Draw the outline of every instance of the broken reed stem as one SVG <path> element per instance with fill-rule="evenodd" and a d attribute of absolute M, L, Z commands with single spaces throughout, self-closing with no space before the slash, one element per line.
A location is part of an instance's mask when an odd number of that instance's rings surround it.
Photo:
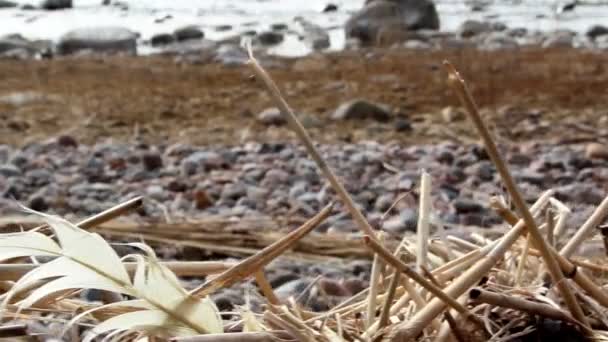
<path fill-rule="evenodd" d="M 235 263 L 229 262 L 201 261 L 202 262 L 162 261 L 161 264 L 169 269 L 178 276 L 202 276 L 212 274 L 216 274 L 224 271 L 235 265 Z M 38 267 L 38 265 L 30 264 L 2 264 L 0 267 L 0 281 L 15 281 L 19 279 L 25 274 Z M 135 270 L 138 264 L 134 262 L 125 262 L 124 265 L 128 272 L 132 274 Z"/>
<path fill-rule="evenodd" d="M 453 298 L 458 298 L 474 285 L 478 283 L 481 278 L 486 275 L 511 247 L 516 240 L 520 237 L 525 228 L 525 222 L 521 220 L 499 240 L 493 244 L 485 247 L 494 246 L 487 254 L 482 254 L 482 258 L 475 264 L 448 285 L 443 291 L 449 296 Z M 421 333 L 424 328 L 438 315 L 446 308 L 446 304 L 439 298 L 433 298 L 426 306 L 407 321 L 395 328 L 391 340 L 396 342 L 412 340 Z M 552 191 L 547 191 L 541 196 L 531 208 L 531 212 L 536 212 L 545 206 L 549 201 Z M 475 256 L 481 254 L 480 249 L 468 254 L 461 258 Z"/>
<path fill-rule="evenodd" d="M 517 266 L 515 281 L 515 286 L 517 287 L 521 287 L 522 283 L 522 279 L 525 266 L 525 265 L 527 261 L 528 252 L 530 247 L 531 238 L 530 234 L 528 234 L 525 241 L 524 248 L 522 252 L 519 260 L 519 264 Z"/>
<path fill-rule="evenodd" d="M 141 206 L 143 202 L 143 196 L 138 196 L 108 209 L 75 224 L 77 226 L 83 229 L 86 229 L 94 227 L 109 221 L 123 215 L 127 212 L 137 208 Z M 48 227 L 48 225 L 44 224 L 31 229 L 33 231 L 40 230 Z"/>
<path fill-rule="evenodd" d="M 582 243 L 586 239 L 594 232 L 597 226 L 599 226 L 608 214 L 608 197 L 606 197 L 600 204 L 593 213 L 561 250 L 559 254 L 567 258 L 571 257 Z"/>
<path fill-rule="evenodd" d="M 333 203 L 330 203 L 316 215 L 300 227 L 286 235 L 282 238 L 253 255 L 245 259 L 224 272 L 214 279 L 207 282 L 195 289 L 191 291 L 192 295 L 203 297 L 223 287 L 232 285 L 232 284 L 251 275 L 261 268 L 265 266 L 292 246 L 296 242 L 313 230 L 330 215 L 333 208 Z"/>
<path fill-rule="evenodd" d="M 604 226 L 602 226 L 598 227 L 598 231 L 599 230 L 602 237 L 602 239 L 604 247 L 604 251 L 607 257 L 608 255 L 608 226 L 606 225 Z"/>
<path fill-rule="evenodd" d="M 367 301 L 367 311 L 365 323 L 365 329 L 369 328 L 375 321 L 376 307 L 376 300 L 378 293 L 378 283 L 380 279 L 380 271 L 382 266 L 381 259 L 378 254 L 374 254 L 373 262 L 371 271 L 370 282 L 370 288 Z"/>
<path fill-rule="evenodd" d="M 465 342 L 466 340 L 465 336 L 459 327 L 449 309 L 445 311 L 444 315 L 454 337 L 458 342 Z M 436 286 L 441 287 L 437 280 L 429 270 L 425 268 L 422 268 L 424 275 Z M 439 331 L 442 329 L 440 327 Z"/>
<path fill-rule="evenodd" d="M 423 267 L 426 268 L 428 264 L 428 250 L 429 228 L 429 221 L 431 201 L 431 182 L 430 175 L 425 171 L 423 171 L 421 177 L 420 195 L 419 204 L 419 214 L 417 228 L 417 251 L 416 265 L 419 272 Z"/>
<path fill-rule="evenodd" d="M 394 267 L 398 269 L 425 289 L 434 295 L 443 302 L 472 320 L 477 323 L 479 322 L 473 314 L 461 304 L 447 294 L 440 288 L 436 286 L 414 271 L 410 267 L 394 256 L 384 247 L 376 241 L 366 236 L 363 239 L 365 244 L 372 250 L 385 260 L 384 261 L 390 264 Z"/>
<path fill-rule="evenodd" d="M 279 89 L 273 80 L 252 55 L 251 47 L 249 47 L 249 59 L 248 63 L 252 68 L 256 76 L 261 79 L 280 111 L 287 119 L 292 129 L 304 145 L 307 151 L 331 185 L 344 204 L 363 233 L 376 238 L 374 230 L 361 212 L 356 206 L 351 197 L 317 150 L 314 145 L 308 133 L 299 121 L 294 112 L 290 107 L 282 95 Z"/>
<path fill-rule="evenodd" d="M 552 246 L 555 246 L 554 232 L 555 228 L 555 224 L 554 215 L 555 213 L 553 209 L 549 208 L 546 212 L 546 226 L 547 232 L 546 230 L 548 244 Z"/>
<path fill-rule="evenodd" d="M 510 172 L 502 158 L 494 141 L 491 135 L 479 113 L 477 107 L 467 86 L 454 67 L 448 61 L 444 62 L 449 74 L 448 81 L 457 94 L 462 104 L 466 107 L 470 119 L 475 126 L 483 141 L 486 150 L 501 177 L 510 197 L 521 216 L 536 248 L 538 248 L 541 253 L 542 258 L 553 280 L 573 317 L 586 326 L 585 316 L 571 289 L 569 284 L 565 279 L 561 269 L 557 261 L 551 252 L 548 245 L 541 234 L 532 215 L 529 210 Z M 568 243 L 570 250 L 578 246 L 575 240 L 574 244 Z M 581 235 L 584 239 L 588 232 L 585 231 Z M 608 210 L 608 199 L 605 199 L 606 206 Z"/>
<path fill-rule="evenodd" d="M 469 298 L 475 303 L 483 303 L 516 310 L 543 317 L 567 322 L 586 327 L 582 322 L 579 322 L 572 318 L 573 317 L 566 312 L 550 305 L 531 301 L 521 298 L 488 291 L 480 288 L 474 288 L 469 293 Z"/>
<path fill-rule="evenodd" d="M 257 283 L 262 293 L 266 298 L 271 305 L 281 305 L 280 301 L 274 292 L 271 285 L 264 274 L 263 269 L 259 269 L 254 275 Z"/>
<path fill-rule="evenodd" d="M 12 325 L 1 326 L 0 329 L 0 338 L 4 339 L 7 338 L 15 338 L 28 335 L 27 329 L 27 325 L 25 324 L 14 324 Z"/>
<path fill-rule="evenodd" d="M 564 274 L 571 279 L 580 287 L 593 298 L 605 307 L 608 307 L 608 295 L 602 288 L 597 285 L 586 275 L 582 272 L 578 272 L 577 266 L 580 262 L 575 261 L 574 263 L 568 259 L 559 254 L 554 248 L 550 247 L 551 251 L 556 258 Z M 529 252 L 531 255 L 540 256 L 540 252 L 535 249 L 530 249 Z M 511 214 L 503 217 L 508 217 L 512 224 L 512 219 L 515 215 L 512 211 Z M 505 206 L 504 211 L 510 211 Z M 597 208 L 596 211 L 601 208 Z"/>
<path fill-rule="evenodd" d="M 398 286 L 401 279 L 400 271 L 396 268 L 394 268 L 393 277 L 390 282 L 386 297 L 383 305 L 378 325 L 378 330 L 382 330 L 386 326 L 388 325 L 390 316 L 390 309 Z"/>
<path fill-rule="evenodd" d="M 283 339 L 288 340 L 293 338 L 291 335 L 284 331 L 273 332 L 272 330 L 267 332 L 245 332 L 233 333 L 211 334 L 201 335 L 189 337 L 178 337 L 170 339 L 169 341 L 176 342 L 260 342 L 277 341 Z"/>

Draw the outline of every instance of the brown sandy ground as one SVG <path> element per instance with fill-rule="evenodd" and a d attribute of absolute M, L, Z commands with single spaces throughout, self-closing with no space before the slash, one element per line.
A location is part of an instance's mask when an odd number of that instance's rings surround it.
<path fill-rule="evenodd" d="M 452 50 L 433 52 L 399 50 L 372 50 L 331 54 L 300 59 L 265 59 L 271 73 L 279 84 L 293 108 L 311 122 L 311 133 L 318 142 L 329 142 L 371 139 L 383 142 L 396 139 L 404 143 L 424 143 L 447 139 L 466 140 L 475 134 L 465 120 L 455 117 L 447 121 L 443 113 L 446 106 L 457 106 L 457 100 L 446 84 L 441 61 L 448 58 L 471 83 L 476 98 L 486 116 L 493 119 L 496 134 L 512 141 L 554 139 L 559 142 L 593 140 L 607 135 L 608 54 L 581 50 L 530 50 L 492 52 Z M 90 143 L 107 136 L 129 141 L 136 133 L 148 142 L 180 141 L 198 144 L 235 144 L 247 139 L 265 141 L 294 137 L 286 127 L 267 127 L 255 121 L 255 114 L 273 104 L 261 85 L 250 77 L 251 73 L 247 66 L 232 67 L 216 64 L 178 63 L 174 57 L 84 57 L 43 61 L 0 61 L 0 96 L 21 91 L 32 91 L 46 94 L 44 98 L 17 105 L 10 103 L 0 103 L 0 143 L 21 144 L 66 133 L 76 136 L 81 142 Z M 399 132 L 394 129 L 395 120 L 385 123 L 367 121 L 335 122 L 329 117 L 338 104 L 354 98 L 363 98 L 392 106 L 395 118 L 404 117 L 414 125 L 412 132 Z"/>

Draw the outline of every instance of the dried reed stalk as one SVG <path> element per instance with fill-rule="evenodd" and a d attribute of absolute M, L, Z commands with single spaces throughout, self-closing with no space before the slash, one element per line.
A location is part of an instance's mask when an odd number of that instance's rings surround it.
<path fill-rule="evenodd" d="M 284 331 L 269 331 L 267 332 L 246 332 L 234 333 L 210 334 L 188 337 L 181 337 L 173 338 L 169 341 L 178 342 L 264 342 L 285 340 L 289 340 L 293 338 L 291 335 Z"/>
<path fill-rule="evenodd" d="M 374 230 L 361 212 L 356 206 L 351 197 L 317 150 L 314 145 L 307 131 L 302 125 L 282 95 L 279 89 L 273 80 L 252 55 L 251 47 L 249 47 L 249 64 L 252 68 L 255 74 L 264 84 L 281 112 L 287 119 L 292 129 L 304 145 L 307 151 L 331 185 L 345 205 L 363 233 L 375 238 L 375 234 Z"/>
<path fill-rule="evenodd" d="M 430 175 L 425 171 L 423 171 L 421 177 L 419 205 L 419 214 L 417 228 L 417 246 L 416 253 L 417 251 L 416 265 L 419 272 L 423 267 L 427 267 L 428 263 L 428 254 L 429 224 L 431 205 L 431 182 Z"/>
<path fill-rule="evenodd" d="M 567 322 L 585 327 L 586 325 L 573 319 L 567 312 L 549 305 L 531 301 L 523 298 L 492 292 L 479 288 L 475 288 L 469 291 L 469 298 L 475 303 L 484 303 L 492 305 L 521 311 L 533 315 L 537 315 L 543 317 Z"/>
<path fill-rule="evenodd" d="M 495 165 L 498 172 L 501 176 L 502 180 L 509 193 L 510 197 L 525 223 L 525 227 L 531 236 L 535 246 L 538 248 L 555 285 L 556 285 L 569 310 L 575 319 L 586 325 L 585 316 L 570 287 L 569 283 L 565 280 L 561 269 L 549 246 L 541 234 L 532 215 L 529 210 L 510 172 L 502 158 L 494 141 L 491 135 L 479 113 L 478 109 L 467 86 L 454 67 L 447 62 L 444 62 L 449 74 L 448 81 L 457 94 L 461 102 L 466 108 L 470 118 L 484 142 L 485 148 L 488 154 Z M 576 241 L 570 245 L 570 249 L 577 246 Z M 588 232 L 584 232 L 581 236 L 585 237 Z M 608 211 L 608 199 L 606 199 L 606 206 Z"/>
<path fill-rule="evenodd" d="M 474 265 L 466 270 L 461 276 L 456 279 L 445 288 L 443 290 L 447 295 L 453 298 L 458 298 L 474 285 L 491 270 L 494 265 L 501 259 L 506 251 L 510 249 L 513 244 L 521 235 L 525 228 L 525 222 L 521 220 L 499 240 L 494 243 L 492 248 L 489 253 L 483 255 L 481 259 Z M 438 315 L 446 308 L 446 304 L 439 298 L 433 298 L 423 309 L 416 313 L 413 317 L 396 327 L 392 333 L 391 340 L 396 342 L 412 340 Z M 538 211 L 548 203 L 551 192 L 545 192 L 531 208 L 532 212 Z M 479 250 L 475 250 L 478 254 L 482 254 Z M 471 253 L 473 256 L 477 253 Z"/>
<path fill-rule="evenodd" d="M 280 301 L 274 292 L 271 285 L 264 274 L 263 269 L 259 269 L 255 274 L 255 278 L 258 285 L 262 293 L 266 298 L 271 305 L 280 305 Z"/>
<path fill-rule="evenodd" d="M 376 311 L 376 306 L 377 304 L 376 299 L 379 292 L 378 289 L 382 264 L 382 258 L 377 254 L 375 254 L 373 260 L 370 278 L 370 288 L 367 300 L 367 312 L 366 316 L 365 325 L 366 329 L 370 327 L 375 321 Z"/>
<path fill-rule="evenodd" d="M 460 328 L 457 323 L 453 316 L 450 312 L 450 310 L 446 310 L 444 314 L 447 323 L 452 332 L 455 339 L 459 342 L 465 342 L 466 340 L 465 335 Z M 440 287 L 440 285 L 436 279 L 430 271 L 425 268 L 423 268 L 424 275 L 436 286 Z M 440 329 L 437 331 L 441 331 L 441 327 Z M 440 340 L 439 337 L 436 339 Z"/>
<path fill-rule="evenodd" d="M 128 212 L 141 206 L 143 202 L 143 197 L 139 196 L 134 198 L 112 207 L 108 209 L 75 224 L 77 226 L 84 229 L 88 229 L 99 225 L 109 221 L 123 215 Z M 45 224 L 33 228 L 33 230 L 40 230 L 49 227 Z"/>
<path fill-rule="evenodd" d="M 582 272 L 578 272 L 576 265 L 572 262 L 558 253 L 554 248 L 550 246 L 551 251 L 557 260 L 562 271 L 567 277 L 571 279 L 580 287 L 593 298 L 601 304 L 608 308 L 608 295 L 602 288 L 597 285 L 586 275 Z M 540 252 L 535 249 L 530 249 L 529 252 L 531 255 L 540 256 Z M 511 212 L 509 215 L 504 216 L 505 219 L 513 221 L 515 214 Z M 509 211 L 507 207 L 502 208 L 502 212 Z M 596 211 L 600 210 L 599 206 Z"/>
<path fill-rule="evenodd" d="M 571 239 L 567 242 L 565 246 L 561 249 L 559 254 L 567 258 L 571 257 L 582 243 L 586 239 L 594 232 L 597 226 L 599 226 L 608 214 L 608 197 L 606 197 L 600 204 L 593 213 L 580 228 Z"/>
<path fill-rule="evenodd" d="M 316 215 L 303 225 L 257 253 L 235 265 L 212 280 L 191 291 L 192 295 L 203 297 L 223 287 L 229 286 L 240 280 L 245 278 L 253 274 L 262 267 L 263 267 L 290 248 L 294 243 L 303 237 L 314 229 L 330 215 L 333 208 L 333 202 L 324 208 Z"/>
<path fill-rule="evenodd" d="M 416 272 L 407 265 L 393 255 L 375 240 L 365 236 L 364 238 L 364 242 L 367 246 L 384 259 L 384 261 L 390 264 L 394 267 L 398 269 L 407 276 L 446 304 L 475 322 L 479 322 L 473 314 L 461 304 L 447 294 L 440 288 L 435 285 Z"/>
<path fill-rule="evenodd" d="M 27 325 L 23 324 L 14 324 L 12 325 L 1 326 L 0 329 L 0 338 L 4 339 L 7 338 L 14 338 L 28 335 L 27 330 Z"/>
<path fill-rule="evenodd" d="M 202 262 L 164 261 L 160 263 L 169 268 L 178 276 L 203 276 L 222 272 L 234 266 L 234 263 L 230 262 L 202 261 Z M 0 264 L 0 281 L 15 281 L 38 266 L 33 264 Z M 126 262 L 124 264 L 128 272 L 133 273 L 138 265 L 134 262 Z"/>

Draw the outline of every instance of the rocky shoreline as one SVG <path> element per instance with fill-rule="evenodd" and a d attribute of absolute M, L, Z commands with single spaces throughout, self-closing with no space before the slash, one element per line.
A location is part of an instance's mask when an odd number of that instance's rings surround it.
<path fill-rule="evenodd" d="M 91 146 L 79 145 L 73 137 L 62 136 L 45 143 L 33 143 L 20 149 L 0 145 L 0 174 L 1 212 L 7 215 L 16 200 L 36 210 L 64 215 L 89 216 L 135 196 L 142 195 L 148 199 L 144 208 L 139 214 L 143 219 L 152 221 L 212 216 L 235 217 L 310 217 L 336 198 L 302 148 L 286 143 L 250 143 L 233 147 L 200 147 L 183 144 L 166 145 L 124 144 L 109 141 Z M 471 226 L 490 227 L 502 221 L 486 206 L 489 196 L 504 194 L 494 168 L 480 146 L 445 143 L 433 145 L 405 146 L 397 144 L 382 145 L 374 142 L 363 142 L 356 144 L 320 145 L 320 150 L 371 221 L 378 221 L 382 215 L 401 194 L 410 193 L 379 226 L 396 235 L 415 230 L 417 219 L 417 183 L 422 169 L 432 174 L 434 207 L 437 220 L 451 226 Z M 606 190 L 608 158 L 605 145 L 593 143 L 586 146 L 555 146 L 530 143 L 517 146 L 504 146 L 505 155 L 526 198 L 532 203 L 544 189 L 555 188 L 560 199 L 583 217 L 589 208 L 601 201 Z M 356 226 L 344 212 L 330 218 L 320 231 L 355 232 Z M 572 225 L 581 224 L 574 215 Z"/>
<path fill-rule="evenodd" d="M 583 31 L 561 28 L 541 30 L 509 25 L 500 19 L 499 15 L 488 14 L 485 19 L 464 19 L 454 31 L 441 29 L 441 19 L 433 1 L 412 2 L 393 0 L 375 0 L 366 2 L 360 9 L 349 14 L 346 21 L 329 28 L 320 25 L 303 16 L 297 16 L 288 23 L 273 23 L 267 27 L 236 31 L 218 36 L 213 33 L 235 31 L 229 23 L 209 29 L 198 24 L 173 25 L 172 30 L 145 36 L 129 27 L 116 25 L 95 25 L 70 29 L 55 40 L 43 39 L 31 39 L 18 32 L 0 37 L 0 58 L 28 59 L 51 58 L 69 55 L 114 54 L 138 55 L 144 54 L 183 55 L 203 55 L 205 60 L 231 65 L 243 63 L 245 59 L 243 44 L 250 40 L 259 54 L 274 54 L 279 46 L 299 41 L 306 46 L 307 53 L 342 50 L 355 50 L 369 46 L 421 50 L 432 50 L 474 48 L 485 51 L 510 50 L 530 47 L 553 48 L 579 48 L 596 51 L 608 50 L 608 27 L 598 24 L 593 24 Z M 71 9 L 72 1 L 43 1 L 38 7 L 27 5 L 21 7 L 23 11 L 34 10 L 52 12 Z M 129 11 L 128 3 L 108 1 L 105 5 Z M 169 15 L 154 21 L 160 23 L 173 18 Z M 484 11 L 472 5 L 471 12 Z M 330 5 L 323 12 L 334 13 Z M 289 50 L 288 46 L 279 50 Z M 337 46 L 335 40 L 341 41 Z"/>

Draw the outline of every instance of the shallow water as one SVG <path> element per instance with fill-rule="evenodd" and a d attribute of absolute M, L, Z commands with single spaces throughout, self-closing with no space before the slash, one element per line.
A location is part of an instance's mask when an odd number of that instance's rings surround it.
<path fill-rule="evenodd" d="M 340 50 L 344 45 L 344 35 L 342 26 L 350 14 L 362 6 L 364 0 L 343 0 L 339 1 L 317 0 L 241 0 L 237 1 L 217 0 L 130 0 L 122 1 L 130 6 L 126 12 L 115 6 L 101 6 L 101 0 L 74 0 L 75 9 L 62 11 L 46 11 L 10 9 L 0 10 L 0 34 L 19 33 L 31 39 L 48 39 L 57 40 L 62 34 L 71 29 L 96 25 L 113 25 L 124 26 L 140 33 L 144 40 L 155 34 L 169 32 L 181 26 L 194 24 L 202 26 L 208 39 L 221 39 L 249 30 L 262 31 L 277 23 L 287 24 L 296 33 L 302 30 L 293 20 L 295 16 L 302 16 L 328 30 L 331 40 L 331 50 Z M 437 5 L 441 20 L 441 30 L 454 31 L 466 19 L 494 20 L 504 22 L 509 27 L 524 27 L 532 30 L 549 31 L 559 29 L 569 29 L 584 33 L 591 25 L 608 23 L 608 3 L 586 3 L 577 7 L 574 12 L 556 16 L 555 9 L 561 2 L 549 0 L 494 0 L 483 12 L 472 12 L 465 1 L 447 0 L 437 0 Z M 286 36 L 285 42 L 270 51 L 277 55 L 296 56 L 308 53 L 309 49 L 294 33 Z M 338 5 L 339 11 L 331 13 L 320 13 L 328 2 Z M 220 25 L 232 25 L 231 30 L 221 32 L 215 29 Z M 140 53 L 153 52 L 151 48 L 141 47 Z M 32 3 L 27 0 L 15 0 L 22 4 Z M 172 18 L 159 22 L 155 21 L 168 16 Z"/>

